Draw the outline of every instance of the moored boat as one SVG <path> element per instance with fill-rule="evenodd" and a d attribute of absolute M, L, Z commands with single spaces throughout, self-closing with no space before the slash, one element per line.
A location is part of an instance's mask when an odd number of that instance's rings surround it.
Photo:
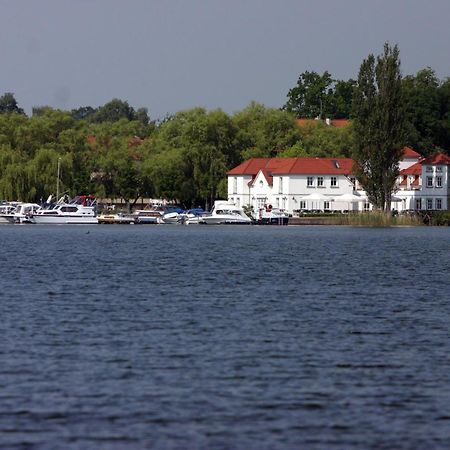
<path fill-rule="evenodd" d="M 272 208 L 269 204 L 269 207 L 265 208 L 261 208 L 253 215 L 254 223 L 260 225 L 288 225 L 289 221 L 289 215 L 285 212 L 277 208 Z"/>
<path fill-rule="evenodd" d="M 199 218 L 199 224 L 219 225 L 220 224 L 243 224 L 248 225 L 252 223 L 251 219 L 244 212 L 243 208 L 239 207 L 228 201 L 216 201 L 211 211 L 210 215 L 205 215 Z"/>
<path fill-rule="evenodd" d="M 95 197 L 91 196 L 78 196 L 69 202 L 59 202 L 55 205 L 47 209 L 42 209 L 37 211 L 30 216 L 32 223 L 39 224 L 97 224 L 98 220 L 95 209 L 96 205 Z"/>

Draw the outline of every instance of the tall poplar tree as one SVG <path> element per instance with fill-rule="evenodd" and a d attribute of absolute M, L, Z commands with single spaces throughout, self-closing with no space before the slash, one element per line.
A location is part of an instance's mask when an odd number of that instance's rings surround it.
<path fill-rule="evenodd" d="M 405 122 L 402 101 L 402 80 L 400 68 L 399 51 L 397 45 L 392 48 L 387 42 L 384 46 L 384 53 L 376 58 L 372 54 L 362 63 L 359 72 L 357 84 L 354 93 L 352 110 L 355 141 L 354 158 L 355 162 L 354 173 L 366 192 L 369 200 L 376 208 L 388 212 L 391 208 L 392 195 L 399 172 L 399 162 L 402 157 L 405 133 Z"/>

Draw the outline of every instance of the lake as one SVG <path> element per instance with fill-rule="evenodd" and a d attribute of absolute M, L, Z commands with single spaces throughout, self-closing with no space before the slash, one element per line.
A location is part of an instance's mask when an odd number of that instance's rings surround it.
<path fill-rule="evenodd" d="M 0 448 L 17 449 L 323 449 L 450 449 L 450 228 L 406 228 L 183 226 L 56 226 L 0 225 L 1 258 L 0 321 Z"/>

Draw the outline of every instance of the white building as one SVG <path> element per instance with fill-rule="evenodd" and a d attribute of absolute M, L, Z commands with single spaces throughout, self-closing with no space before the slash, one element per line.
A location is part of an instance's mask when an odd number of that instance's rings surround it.
<path fill-rule="evenodd" d="M 437 153 L 427 158 L 422 158 L 414 164 L 401 170 L 398 185 L 398 190 L 395 195 L 401 198 L 403 203 L 403 209 L 410 210 L 450 210 L 450 184 L 449 180 L 450 174 L 450 157 L 441 153 Z"/>
<path fill-rule="evenodd" d="M 228 199 L 239 206 L 249 205 L 256 210 L 269 205 L 282 209 L 291 214 L 300 211 L 340 211 L 344 210 L 359 211 L 372 209 L 365 194 L 352 175 L 353 160 L 349 158 L 254 158 L 244 162 L 228 172 Z M 398 186 L 393 199 L 393 208 L 399 211 L 419 209 L 449 209 L 449 176 L 450 158 L 442 153 L 426 159 L 421 158 L 419 154 L 409 148 L 404 148 L 404 157 L 400 164 L 401 173 Z M 422 179 L 426 180 L 424 187 L 422 184 Z"/>

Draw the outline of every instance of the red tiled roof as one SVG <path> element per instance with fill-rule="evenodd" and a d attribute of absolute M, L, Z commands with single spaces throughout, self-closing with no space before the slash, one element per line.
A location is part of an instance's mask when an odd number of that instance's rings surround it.
<path fill-rule="evenodd" d="M 297 119 L 297 124 L 300 126 L 311 125 L 315 125 L 319 123 L 319 121 L 315 119 L 304 118 L 301 118 Z"/>
<path fill-rule="evenodd" d="M 264 168 L 270 159 L 271 158 L 252 158 L 242 163 L 236 167 L 227 172 L 228 175 L 232 175 L 236 174 L 241 175 L 250 175 L 254 176 L 263 168 Z"/>
<path fill-rule="evenodd" d="M 348 126 L 350 124 L 350 120 L 346 119 L 332 119 L 331 121 L 331 125 L 335 127 L 340 128 Z"/>
<path fill-rule="evenodd" d="M 353 160 L 349 158 L 275 158 L 269 159 L 259 158 L 255 158 L 245 162 L 229 171 L 227 175 L 250 175 L 254 178 L 261 169 L 264 175 L 271 185 L 274 174 L 280 175 L 289 174 L 342 174 L 347 175 L 352 172 Z"/>
<path fill-rule="evenodd" d="M 317 119 L 303 118 L 299 118 L 296 123 L 300 126 L 313 125 L 317 125 L 318 123 L 322 123 L 327 124 L 326 121 L 321 120 Z M 346 127 L 350 124 L 350 120 L 346 119 L 331 119 L 329 122 L 331 126 L 338 128 Z"/>
<path fill-rule="evenodd" d="M 400 175 L 421 175 L 422 171 L 422 162 L 420 161 L 400 171 Z"/>
<path fill-rule="evenodd" d="M 429 157 L 424 159 L 422 162 L 423 165 L 450 165 L 450 157 L 447 155 L 439 152 Z"/>
<path fill-rule="evenodd" d="M 403 157 L 406 158 L 413 158 L 417 159 L 421 158 L 421 155 L 409 147 L 404 147 L 403 150 Z"/>

